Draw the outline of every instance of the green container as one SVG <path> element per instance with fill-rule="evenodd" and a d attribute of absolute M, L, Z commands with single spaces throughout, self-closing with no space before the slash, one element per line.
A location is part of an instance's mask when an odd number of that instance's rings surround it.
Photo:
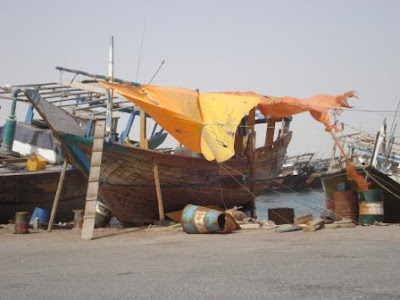
<path fill-rule="evenodd" d="M 384 220 L 383 194 L 382 190 L 371 189 L 371 190 L 358 191 L 359 205 L 359 225 L 372 225 L 375 221 L 379 222 L 383 222 Z"/>

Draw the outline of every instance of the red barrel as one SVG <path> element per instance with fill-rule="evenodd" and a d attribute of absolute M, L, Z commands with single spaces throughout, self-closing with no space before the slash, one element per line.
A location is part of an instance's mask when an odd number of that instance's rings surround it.
<path fill-rule="evenodd" d="M 343 218 L 348 218 L 352 220 L 358 224 L 359 210 L 358 199 L 357 192 L 348 190 L 343 191 L 335 191 L 334 194 L 335 210 L 336 220 L 340 220 Z"/>
<path fill-rule="evenodd" d="M 15 217 L 15 233 L 18 234 L 24 234 L 29 233 L 29 213 L 25 211 L 23 212 L 16 212 Z"/>

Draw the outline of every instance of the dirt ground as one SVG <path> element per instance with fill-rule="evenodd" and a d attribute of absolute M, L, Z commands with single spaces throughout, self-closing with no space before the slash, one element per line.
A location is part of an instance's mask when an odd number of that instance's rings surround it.
<path fill-rule="evenodd" d="M 259 229 L 240 230 L 230 234 L 185 234 L 181 228 L 153 227 L 118 229 L 95 229 L 95 240 L 81 241 L 81 232 L 77 230 L 32 231 L 28 234 L 11 234 L 12 228 L 0 228 L 0 299 L 83 299 L 184 299 L 213 299 L 218 298 L 245 299 L 400 299 L 400 226 L 396 224 L 389 226 L 377 226 L 331 229 L 326 228 L 315 232 L 297 232 L 278 233 L 273 230 Z"/>

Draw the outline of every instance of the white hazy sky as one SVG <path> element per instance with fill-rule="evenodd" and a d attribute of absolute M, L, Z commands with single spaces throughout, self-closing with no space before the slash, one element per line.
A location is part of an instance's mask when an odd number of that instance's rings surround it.
<path fill-rule="evenodd" d="M 356 108 L 352 111 L 346 111 L 340 119 L 350 126 L 375 133 L 386 116 L 390 125 L 400 97 L 399 73 L 400 69 L 400 0 L 360 0 L 244 1 L 227 0 L 201 1 L 118 1 L 72 1 L 16 1 L 0 0 L 0 21 L 1 35 L 0 58 L 0 84 L 20 84 L 58 81 L 61 75 L 53 68 L 58 65 L 103 74 L 107 72 L 108 49 L 110 36 L 115 37 L 115 77 L 147 82 L 162 60 L 167 60 L 153 84 L 181 87 L 203 91 L 253 91 L 267 95 L 305 98 L 317 94 L 340 94 L 349 90 L 357 90 L 360 100 L 351 102 Z M 328 134 L 323 131 L 323 126 L 315 121 L 307 114 L 295 116 L 292 126 L 294 136 L 288 154 L 300 154 L 306 152 L 318 152 L 324 157 L 329 155 L 332 143 Z M 138 78 L 136 78 L 140 45 L 144 30 L 144 39 Z M 6 105 L 2 104 L 0 124 L 4 122 Z"/>

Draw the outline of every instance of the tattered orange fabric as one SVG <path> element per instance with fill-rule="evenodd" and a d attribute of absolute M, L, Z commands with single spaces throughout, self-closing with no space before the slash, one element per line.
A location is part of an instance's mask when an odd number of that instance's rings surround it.
<path fill-rule="evenodd" d="M 307 99 L 301 100 L 291 97 L 277 98 L 265 96 L 250 92 L 200 93 L 195 91 L 179 88 L 151 86 L 136 86 L 100 81 L 107 88 L 112 89 L 127 99 L 136 104 L 149 115 L 161 126 L 181 143 L 194 152 L 202 153 L 207 160 L 215 160 L 220 163 L 234 156 L 234 143 L 235 133 L 242 118 L 253 108 L 257 106 L 264 115 L 274 118 L 286 117 L 306 111 L 310 112 L 314 118 L 325 125 L 329 132 L 336 124 L 330 124 L 328 109 L 339 109 L 343 107 L 349 107 L 347 99 L 355 96 L 354 92 L 349 92 L 339 96 L 318 95 Z"/>
<path fill-rule="evenodd" d="M 335 123 L 331 124 L 328 111 L 333 109 L 338 110 L 342 108 L 351 108 L 347 101 L 348 99 L 353 97 L 358 98 L 353 90 L 342 95 L 333 96 L 327 95 L 316 95 L 310 98 L 304 99 L 299 99 L 291 97 L 275 98 L 264 97 L 263 101 L 259 105 L 261 112 L 265 115 L 269 115 L 274 118 L 286 117 L 303 112 L 309 111 L 313 118 L 322 123 L 326 126 L 326 131 L 334 130 L 339 131 Z"/>
<path fill-rule="evenodd" d="M 367 190 L 369 187 L 369 183 L 365 181 L 364 177 L 357 173 L 357 172 L 352 163 L 346 154 L 341 144 L 333 132 L 331 131 L 330 133 L 335 143 L 339 149 L 346 160 L 346 170 L 347 174 L 356 184 L 359 190 Z"/>

